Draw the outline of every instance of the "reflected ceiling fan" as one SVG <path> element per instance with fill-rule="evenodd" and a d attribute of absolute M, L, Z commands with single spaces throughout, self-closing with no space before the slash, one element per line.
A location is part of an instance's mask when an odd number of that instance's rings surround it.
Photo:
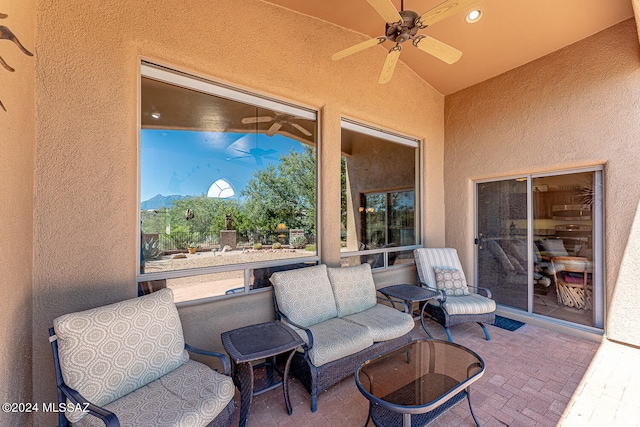
<path fill-rule="evenodd" d="M 292 115 L 282 114 L 276 114 L 273 116 L 265 116 L 247 117 L 240 120 L 244 124 L 252 124 L 273 122 L 266 132 L 266 135 L 273 136 L 281 129 L 283 125 L 287 124 L 294 128 L 304 135 L 308 137 L 313 134 L 299 124 L 291 121 L 297 117 Z"/>
<path fill-rule="evenodd" d="M 256 146 L 247 150 L 237 148 L 229 147 L 232 149 L 243 154 L 238 156 L 232 157 L 228 157 L 226 160 L 244 159 L 254 157 L 255 161 L 258 166 L 264 166 L 263 157 L 269 160 L 278 160 L 267 156 L 277 153 L 277 151 L 273 149 L 263 149 L 258 146 L 258 141 L 256 141 Z"/>
<path fill-rule="evenodd" d="M 338 52 L 332 56 L 332 60 L 338 60 L 368 48 L 382 43 L 389 40 L 397 44 L 389 50 L 378 83 L 382 84 L 390 81 L 402 49 L 402 43 L 411 40 L 413 45 L 419 49 L 434 56 L 448 64 L 452 64 L 460 59 L 462 52 L 442 42 L 424 35 L 417 35 L 418 31 L 436 23 L 480 2 L 482 0 L 447 0 L 419 16 L 415 11 L 404 10 L 404 1 L 400 2 L 402 11 L 398 11 L 390 0 L 367 0 L 370 5 L 385 19 L 386 23 L 385 35 L 368 40 Z"/>

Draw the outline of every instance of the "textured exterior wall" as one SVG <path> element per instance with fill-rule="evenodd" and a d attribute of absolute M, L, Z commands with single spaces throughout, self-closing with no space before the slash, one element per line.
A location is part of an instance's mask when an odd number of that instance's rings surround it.
<path fill-rule="evenodd" d="M 632 0 L 632 5 L 634 12 L 634 16 L 635 16 L 638 33 L 639 38 L 640 40 L 640 21 L 639 23 L 640 15 L 640 0 Z"/>
<path fill-rule="evenodd" d="M 32 292 L 32 250 L 33 176 L 35 132 L 34 105 L 34 72 L 36 59 L 25 55 L 11 42 L 4 40 L 0 44 L 0 55 L 16 71 L 10 72 L 0 67 L 0 98 L 7 111 L 0 109 L 0 252 L 2 259 L 0 263 L 0 291 L 2 298 L 0 314 L 0 402 L 30 402 L 32 394 L 31 370 Z M 8 15 L 0 24 L 9 28 L 30 52 L 35 52 L 35 0 L 24 0 L 17 2 L 1 2 L 0 11 Z M 0 412 L 0 426 L 25 426 L 31 422 L 29 414 L 9 414 Z"/>
<path fill-rule="evenodd" d="M 445 104 L 445 143 L 446 243 L 459 249 L 465 270 L 473 271 L 473 179 L 600 164 L 605 164 L 605 242 L 607 333 L 610 338 L 639 345 L 638 318 L 634 310 L 616 306 L 624 300 L 626 305 L 640 300 L 640 288 L 637 284 L 640 242 L 629 238 L 640 198 L 636 172 L 640 156 L 640 58 L 635 20 L 630 19 L 547 56 L 497 77 L 446 97 Z"/>
<path fill-rule="evenodd" d="M 137 196 L 138 174 L 137 167 L 138 65 L 140 56 L 246 88 L 319 109 L 321 116 L 321 258 L 331 266 L 339 263 L 340 209 L 340 114 L 425 139 L 426 194 L 434 193 L 435 200 L 426 204 L 427 229 L 423 232 L 444 243 L 442 196 L 443 116 L 444 98 L 401 63 L 389 85 L 379 86 L 376 79 L 386 56 L 381 46 L 361 53 L 358 58 L 334 62 L 329 59 L 335 51 L 364 40 L 361 35 L 254 0 L 192 0 L 186 7 L 184 1 L 65 0 L 38 0 L 37 23 L 36 113 L 38 118 L 35 165 L 34 250 L 34 400 L 50 402 L 55 398 L 53 367 L 46 332 L 55 316 L 100 305 L 135 296 Z M 225 330 L 273 318 L 271 295 L 266 293 L 180 308 L 188 341 L 205 348 L 221 350 L 219 334 Z M 37 425 L 53 424 L 52 418 L 39 413 Z"/>

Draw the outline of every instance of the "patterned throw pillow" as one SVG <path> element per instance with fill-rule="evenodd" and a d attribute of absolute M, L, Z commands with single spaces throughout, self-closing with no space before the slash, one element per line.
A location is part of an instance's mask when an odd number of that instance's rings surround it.
<path fill-rule="evenodd" d="M 434 267 L 434 273 L 435 273 L 437 289 L 445 292 L 447 296 L 457 296 L 470 295 L 465 278 L 461 271 L 454 269 L 447 269 Z"/>

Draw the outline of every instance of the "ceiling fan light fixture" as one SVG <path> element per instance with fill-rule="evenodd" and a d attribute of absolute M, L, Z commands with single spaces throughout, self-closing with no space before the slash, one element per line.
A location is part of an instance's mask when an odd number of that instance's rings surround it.
<path fill-rule="evenodd" d="M 414 46 L 448 64 L 452 64 L 460 59 L 462 52 L 442 42 L 424 35 L 417 35 L 418 31 L 434 24 L 464 10 L 468 10 L 483 0 L 446 0 L 442 3 L 420 15 L 413 11 L 404 9 L 404 2 L 401 2 L 401 11 L 397 10 L 391 0 L 366 0 L 386 21 L 385 36 L 373 38 L 338 52 L 332 56 L 332 60 L 338 60 L 363 50 L 377 45 L 387 40 L 393 41 L 397 45 L 389 50 L 378 83 L 382 84 L 388 82 L 391 78 L 402 48 L 401 44 L 410 40 Z M 467 22 L 476 22 L 482 14 L 480 10 L 473 10 L 467 17 Z"/>
<path fill-rule="evenodd" d="M 482 15 L 482 11 L 478 9 L 477 9 L 470 11 L 466 16 L 466 21 L 469 23 L 475 23 L 479 21 L 481 19 Z"/>

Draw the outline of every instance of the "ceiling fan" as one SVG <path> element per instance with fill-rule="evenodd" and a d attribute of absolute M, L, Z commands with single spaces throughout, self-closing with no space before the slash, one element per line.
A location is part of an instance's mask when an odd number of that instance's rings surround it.
<path fill-rule="evenodd" d="M 377 45 L 389 40 L 396 43 L 388 52 L 378 83 L 387 83 L 391 78 L 402 49 L 402 43 L 411 40 L 413 45 L 419 49 L 434 56 L 448 64 L 452 64 L 460 59 L 462 52 L 442 42 L 424 35 L 417 35 L 418 31 L 436 23 L 480 2 L 482 0 L 448 0 L 420 15 L 413 11 L 404 9 L 403 0 L 401 4 L 402 11 L 398 11 L 390 0 L 366 0 L 387 22 L 384 36 L 376 37 L 348 48 L 336 53 L 332 56 L 332 60 L 338 60 L 363 50 Z"/>
<path fill-rule="evenodd" d="M 252 124 L 273 122 L 266 132 L 266 135 L 273 136 L 281 129 L 283 125 L 287 124 L 294 128 L 307 137 L 313 134 L 299 124 L 292 121 L 296 117 L 292 115 L 274 113 L 276 114 L 273 116 L 265 116 L 247 117 L 240 120 L 244 124 Z"/>

